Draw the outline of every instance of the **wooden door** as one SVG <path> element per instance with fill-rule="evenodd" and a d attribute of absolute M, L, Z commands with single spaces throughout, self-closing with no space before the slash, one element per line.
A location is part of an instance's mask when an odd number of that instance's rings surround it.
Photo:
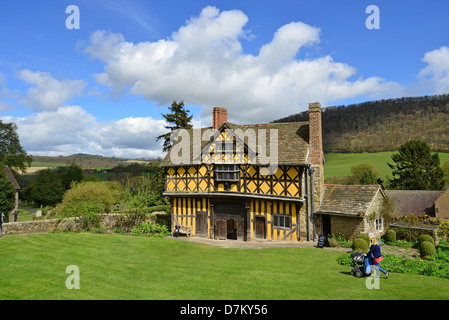
<path fill-rule="evenodd" d="M 228 239 L 227 238 L 227 221 L 222 219 L 217 219 L 215 222 L 215 239 L 224 240 Z"/>
<path fill-rule="evenodd" d="M 265 222 L 265 218 L 261 217 L 256 217 L 255 224 L 255 235 L 256 239 L 266 239 L 266 233 Z"/>
<path fill-rule="evenodd" d="M 208 221 L 207 212 L 201 211 L 197 211 L 196 214 L 196 235 L 199 236 L 207 236 L 208 234 Z"/>

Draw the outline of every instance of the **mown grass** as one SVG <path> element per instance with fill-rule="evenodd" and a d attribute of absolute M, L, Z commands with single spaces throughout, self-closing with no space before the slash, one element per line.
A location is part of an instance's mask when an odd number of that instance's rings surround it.
<path fill-rule="evenodd" d="M 392 177 L 391 170 L 386 163 L 394 164 L 390 156 L 396 152 L 379 152 L 377 153 L 330 153 L 325 155 L 326 163 L 324 167 L 325 177 L 340 176 L 348 176 L 352 175 L 351 171 L 351 167 L 365 163 L 372 164 L 379 174 L 379 175 L 383 180 L 387 175 Z M 439 153 L 440 161 L 440 165 L 442 165 L 447 161 L 449 161 L 449 153 Z"/>
<path fill-rule="evenodd" d="M 447 279 L 399 274 L 392 274 L 389 279 L 380 278 L 380 290 L 368 290 L 365 285 L 365 280 L 351 276 L 349 267 L 339 265 L 336 260 L 342 252 L 325 249 L 307 248 L 225 249 L 207 245 L 166 238 L 161 239 L 115 235 L 61 233 L 0 237 L 0 299 L 46 299 L 114 299 L 123 300 L 146 299 L 182 300 L 187 299 L 200 300 L 259 300 L 322 299 L 447 299 L 449 295 L 449 283 Z M 77 265 L 80 271 L 80 289 L 67 289 L 65 283 L 68 276 L 65 272 L 68 265 Z"/>

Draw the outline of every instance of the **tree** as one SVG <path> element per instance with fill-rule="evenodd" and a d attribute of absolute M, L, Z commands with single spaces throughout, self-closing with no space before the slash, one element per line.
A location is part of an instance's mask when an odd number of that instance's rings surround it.
<path fill-rule="evenodd" d="M 49 169 L 46 169 L 38 171 L 31 193 L 32 200 L 38 205 L 47 206 L 53 206 L 61 201 L 65 190 L 62 182 L 60 176 L 53 170 Z"/>
<path fill-rule="evenodd" d="M 75 182 L 81 182 L 83 179 L 83 171 L 81 167 L 72 162 L 72 163 L 64 168 L 61 173 L 61 180 L 63 185 L 65 189 L 66 190 L 70 189 L 72 183 Z"/>
<path fill-rule="evenodd" d="M 442 169 L 444 173 L 446 181 L 449 181 L 449 160 L 447 161 L 443 164 Z"/>
<path fill-rule="evenodd" d="M 165 152 L 169 151 L 172 145 L 172 142 L 170 138 L 171 134 L 176 130 L 181 129 L 190 129 L 193 127 L 190 123 L 193 115 L 188 115 L 190 111 L 184 108 L 184 102 L 178 103 L 174 100 L 170 107 L 167 108 L 172 112 L 167 114 L 162 114 L 168 124 L 165 128 L 170 130 L 170 132 L 161 135 L 157 137 L 156 141 L 159 141 L 160 139 L 164 139 L 163 150 Z"/>
<path fill-rule="evenodd" d="M 0 120 L 0 163 L 7 165 L 13 170 L 19 169 L 23 171 L 28 167 L 30 167 L 32 160 L 31 156 L 26 153 L 20 143 L 18 134 L 17 133 L 17 128 L 16 124 L 12 123 L 5 123 Z"/>
<path fill-rule="evenodd" d="M 391 187 L 393 189 L 406 190 L 442 190 L 445 184 L 444 173 L 440 166 L 440 161 L 438 153 L 432 153 L 430 148 L 427 143 L 419 140 L 410 140 L 399 147 L 398 152 L 393 154 L 392 159 L 396 164 L 387 164 L 392 170 L 393 179 L 390 179 Z"/>
<path fill-rule="evenodd" d="M 15 206 L 15 193 L 16 191 L 13 184 L 9 180 L 6 175 L 3 169 L 4 165 L 0 163 L 0 216 L 4 212 L 6 218 L 9 214 L 14 208 Z"/>
<path fill-rule="evenodd" d="M 351 168 L 351 172 L 356 176 L 359 181 L 360 184 L 369 185 L 378 183 L 379 176 L 377 172 L 372 164 L 363 163 L 363 164 L 358 165 L 354 166 Z"/>

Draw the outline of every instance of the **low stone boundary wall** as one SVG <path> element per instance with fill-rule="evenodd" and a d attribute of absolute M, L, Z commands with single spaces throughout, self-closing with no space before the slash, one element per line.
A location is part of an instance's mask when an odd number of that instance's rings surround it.
<path fill-rule="evenodd" d="M 435 243 L 439 243 L 440 238 L 437 233 L 438 226 L 421 226 L 409 225 L 401 223 L 394 223 L 389 226 L 389 228 L 395 230 L 398 238 L 404 238 L 409 241 L 417 238 L 421 235 L 426 234 L 432 236 L 435 241 Z"/>
<path fill-rule="evenodd" d="M 76 232 L 81 231 L 81 225 L 78 218 L 72 217 L 71 218 L 55 219 L 46 219 L 29 221 L 4 223 L 2 226 L 2 235 L 27 234 L 55 232 L 65 231 Z M 138 225 L 146 221 L 151 221 L 158 224 L 163 224 L 170 225 L 170 215 L 162 212 L 156 212 L 154 213 L 141 215 L 131 214 L 102 214 L 101 217 L 100 227 L 107 229 L 121 228 L 128 229 L 133 227 L 131 226 Z"/>

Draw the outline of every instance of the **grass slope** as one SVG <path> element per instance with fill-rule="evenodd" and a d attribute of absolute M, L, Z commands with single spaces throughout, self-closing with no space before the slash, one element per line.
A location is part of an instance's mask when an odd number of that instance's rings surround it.
<path fill-rule="evenodd" d="M 386 163 L 394 164 L 391 158 L 392 154 L 397 152 L 379 152 L 377 153 L 330 153 L 325 155 L 326 163 L 324 167 L 325 177 L 338 176 L 348 176 L 352 175 L 351 171 L 351 167 L 364 163 L 372 164 L 378 172 L 380 177 L 383 179 L 388 175 L 392 178 L 391 170 Z M 440 161 L 440 165 L 444 164 L 447 161 L 449 161 L 449 153 L 439 153 Z"/>
<path fill-rule="evenodd" d="M 117 235 L 70 234 L 43 234 L 20 236 L 11 236 L 0 238 L 0 295 L 0 299 L 68 299 L 117 299 L 121 300 L 152 299 L 182 300 L 187 299 L 254 300 L 328 299 L 447 299 L 449 295 L 449 280 L 432 277 L 392 274 L 388 280 L 380 278 L 380 290 L 370 290 L 365 287 L 365 279 L 359 279 L 350 275 L 350 268 L 338 265 L 336 259 L 342 252 L 324 249 L 308 248 L 226 249 L 173 239 L 158 239 Z M 65 272 L 68 265 L 77 265 L 80 271 L 80 290 L 69 290 L 64 286 L 68 276 Z"/>

